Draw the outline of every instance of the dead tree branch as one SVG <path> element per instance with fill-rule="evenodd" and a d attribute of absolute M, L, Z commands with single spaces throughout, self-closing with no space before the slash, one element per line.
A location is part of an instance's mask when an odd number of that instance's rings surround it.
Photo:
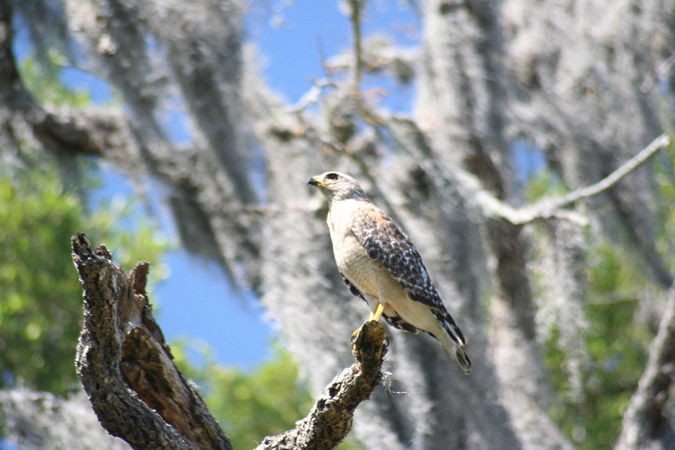
<path fill-rule="evenodd" d="M 669 392 L 673 387 L 673 378 L 675 374 L 675 284 L 669 291 L 666 306 L 657 335 L 651 344 L 649 358 L 646 368 L 639 382 L 638 387 L 631 400 L 624 416 L 622 433 L 615 448 L 617 450 L 628 450 L 645 448 L 656 449 L 668 449 L 675 448 L 675 432 L 664 408 L 670 396 Z"/>
<path fill-rule="evenodd" d="M 334 379 L 324 390 L 306 418 L 297 423 L 296 428 L 276 436 L 266 438 L 256 450 L 277 449 L 281 450 L 304 449 L 333 449 L 349 434 L 355 409 L 363 400 L 368 399 L 381 379 L 381 365 L 386 351 L 384 326 L 377 322 L 370 321 L 365 323 L 359 331 L 354 344 L 357 362 L 338 375 Z"/>
<path fill-rule="evenodd" d="M 135 448 L 208 449 L 231 449 L 229 440 L 210 415 L 195 386 L 187 382 L 172 362 L 172 356 L 154 319 L 145 292 L 148 263 L 139 263 L 128 276 L 114 263 L 108 250 L 102 245 L 94 251 L 84 233 L 72 237 L 73 259 L 79 273 L 84 290 L 84 323 L 78 346 L 76 365 L 78 375 L 101 423 L 112 434 L 122 438 Z"/>
<path fill-rule="evenodd" d="M 231 449 L 229 440 L 210 413 L 195 386 L 183 377 L 172 361 L 173 357 L 159 327 L 153 318 L 145 289 L 149 267 L 147 263 L 138 263 L 129 276 L 113 261 L 110 253 L 103 244 L 94 251 L 84 233 L 72 237 L 73 258 L 84 289 L 84 323 L 79 342 L 76 362 L 77 372 L 95 412 L 101 423 L 110 433 L 123 439 L 135 448 L 200 449 Z M 382 360 L 386 352 L 384 327 L 376 322 L 367 322 L 360 330 L 353 346 L 357 362 L 337 376 L 317 401 L 309 415 L 292 430 L 277 436 L 266 438 L 260 448 L 269 449 L 335 448 L 350 431 L 354 411 L 361 402 L 368 399 L 380 381 Z"/>

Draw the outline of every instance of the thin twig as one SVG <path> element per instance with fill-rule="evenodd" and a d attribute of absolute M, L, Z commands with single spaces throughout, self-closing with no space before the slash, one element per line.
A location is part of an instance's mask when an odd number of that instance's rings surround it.
<path fill-rule="evenodd" d="M 353 61 L 352 70 L 352 80 L 354 92 L 358 94 L 360 91 L 360 87 L 362 76 L 362 60 L 361 17 L 362 8 L 365 0 L 351 0 L 350 5 L 351 9 L 350 16 L 352 28 Z"/>
<path fill-rule="evenodd" d="M 546 219 L 554 216 L 564 207 L 583 199 L 591 197 L 601 193 L 611 188 L 623 178 L 648 160 L 660 150 L 670 145 L 670 139 L 668 135 L 664 133 L 659 136 L 655 139 L 646 147 L 626 162 L 605 178 L 594 184 L 578 189 L 559 198 L 548 199 L 544 199 L 528 207 L 514 211 L 517 216 L 509 220 L 517 225 L 522 225 L 540 219 Z"/>
<path fill-rule="evenodd" d="M 529 206 L 517 208 L 499 199 L 483 187 L 480 182 L 475 176 L 457 168 L 452 169 L 455 179 L 461 183 L 463 187 L 472 193 L 471 197 L 482 210 L 485 216 L 503 219 L 514 225 L 521 226 L 540 220 L 546 220 L 554 218 L 566 220 L 581 226 L 586 226 L 589 222 L 582 214 L 563 208 L 581 200 L 600 194 L 617 184 L 620 180 L 650 159 L 660 150 L 672 144 L 670 138 L 665 132 L 659 136 L 643 149 L 606 177 L 594 184 L 578 189 L 558 198 L 545 198 Z M 389 123 L 397 122 L 410 126 L 417 133 L 424 134 L 415 121 L 408 117 L 388 114 L 381 111 L 369 110 L 369 117 L 376 119 L 381 126 L 390 127 Z"/>
<path fill-rule="evenodd" d="M 322 79 L 314 82 L 312 87 L 300 98 L 296 104 L 288 108 L 288 111 L 292 113 L 300 113 L 302 112 L 312 105 L 319 102 L 324 88 L 329 87 L 336 87 L 336 84 L 332 80 Z"/>

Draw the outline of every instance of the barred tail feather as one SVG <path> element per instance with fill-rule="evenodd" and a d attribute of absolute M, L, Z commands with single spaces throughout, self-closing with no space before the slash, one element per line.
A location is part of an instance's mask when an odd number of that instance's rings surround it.
<path fill-rule="evenodd" d="M 465 374 L 470 374 L 472 368 L 470 359 L 462 349 L 454 342 L 450 340 L 447 336 L 443 336 L 443 337 L 440 341 L 444 349 L 450 356 Z"/>
<path fill-rule="evenodd" d="M 434 311 L 433 313 L 442 328 L 437 337 L 444 349 L 457 364 L 465 374 L 470 374 L 472 365 L 469 358 L 463 350 L 466 343 L 461 332 L 452 318 L 448 313 L 443 314 Z"/>

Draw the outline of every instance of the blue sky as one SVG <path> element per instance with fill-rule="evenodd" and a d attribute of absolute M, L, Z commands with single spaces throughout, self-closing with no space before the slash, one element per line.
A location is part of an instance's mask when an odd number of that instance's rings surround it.
<path fill-rule="evenodd" d="M 214 349 L 220 362 L 250 368 L 270 354 L 269 344 L 275 335 L 262 310 L 251 295 L 237 294 L 229 287 L 219 268 L 195 259 L 181 251 L 170 254 L 167 261 L 171 269 L 171 278 L 156 289 L 161 305 L 158 320 L 169 339 L 187 336 L 205 341 Z M 281 94 L 291 103 L 295 103 L 312 85 L 313 80 L 324 76 L 321 51 L 327 58 L 350 46 L 350 24 L 338 8 L 337 2 L 322 2 L 314 0 L 304 0 L 291 2 L 270 2 L 274 9 L 254 9 L 247 17 L 247 39 L 257 45 L 266 61 L 261 61 L 267 81 L 274 90 Z M 411 21 L 411 16 L 397 8 L 385 7 L 396 2 L 372 2 L 363 27 L 367 35 L 369 29 L 386 29 Z M 406 91 L 405 95 L 409 101 L 412 92 Z M 185 298 L 194 299 L 186 305 Z M 409 108 L 409 102 L 400 108 Z M 400 96 L 391 96 L 400 100 Z M 247 346 L 240 346 L 243 341 Z"/>
<path fill-rule="evenodd" d="M 155 287 L 153 301 L 157 306 L 157 319 L 169 341 L 185 338 L 210 347 L 220 363 L 250 369 L 270 355 L 270 343 L 276 336 L 253 295 L 234 290 L 228 283 L 221 269 L 214 264 L 191 256 L 181 249 L 167 253 L 166 260 L 170 270 L 169 278 Z M 256 44 L 263 59 L 259 63 L 270 86 L 292 104 L 311 88 L 313 80 L 326 77 L 320 62 L 350 47 L 350 23 L 338 7 L 340 2 L 309 0 L 251 0 L 251 10 L 246 17 L 246 40 Z M 404 48 L 419 44 L 420 20 L 407 2 L 396 0 L 369 0 L 363 19 L 363 36 L 384 32 Z M 363 88 L 382 87 L 390 94 L 383 99 L 382 105 L 399 112 L 410 111 L 414 96 L 414 86 L 402 86 L 383 76 L 366 76 Z M 73 68 L 64 68 L 62 75 L 64 83 L 74 89 L 88 90 L 95 103 L 107 102 L 113 96 L 105 80 Z M 103 165 L 102 186 L 92 195 L 91 202 L 94 206 L 118 196 L 133 198 L 137 194 L 125 178 L 108 165 Z M 514 144 L 513 151 L 521 183 L 546 165 L 541 152 L 523 140 Z M 189 137 L 181 111 L 169 111 L 166 116 L 166 129 L 171 131 L 170 136 L 177 141 L 188 141 Z M 164 206 L 152 213 L 162 232 L 178 241 L 173 218 Z M 19 19 L 16 24 L 15 52 L 20 58 L 29 54 L 30 44 L 25 27 Z M 146 189 L 157 205 L 169 194 L 159 183 L 149 180 Z M 147 212 L 140 205 L 135 211 L 139 219 Z"/>
<path fill-rule="evenodd" d="M 188 255 L 185 251 L 180 249 L 167 253 L 166 260 L 170 270 L 169 278 L 155 287 L 153 302 L 157 304 L 157 319 L 168 341 L 184 338 L 208 345 L 221 363 L 250 369 L 270 355 L 270 344 L 275 336 L 271 326 L 264 318 L 264 313 L 252 295 L 236 291 L 229 285 L 220 268 L 213 264 Z M 247 40 L 256 44 L 264 58 L 260 63 L 270 86 L 293 104 L 312 86 L 312 80 L 324 77 L 321 61 L 350 46 L 350 25 L 337 3 L 312 0 L 251 0 L 251 10 L 246 19 Z M 410 46 L 417 42 L 417 34 L 407 35 L 400 30 L 418 29 L 419 21 L 410 9 L 400 6 L 401 2 L 370 0 L 363 22 L 364 36 L 376 31 L 390 33 L 401 45 Z M 63 82 L 71 88 L 89 91 L 94 102 L 101 103 L 111 99 L 111 92 L 106 83 L 95 76 L 72 68 L 64 68 L 62 75 Z M 137 194 L 124 176 L 104 164 L 102 186 L 92 195 L 91 204 L 98 205 L 117 196 L 132 198 Z M 401 87 L 380 77 L 371 77 L 365 81 L 368 87 L 380 82 L 393 93 L 384 104 L 400 111 L 409 110 L 413 93 L 411 87 Z M 18 32 L 15 42 L 15 52 L 19 58 L 29 54 L 30 44 L 25 28 L 19 19 L 15 25 Z M 169 212 L 162 207 L 153 217 L 164 233 L 177 239 L 175 226 Z M 180 130 L 171 136 L 177 140 L 186 140 L 181 112 L 167 115 L 168 130 Z M 161 200 L 167 194 L 158 183 L 148 181 L 149 195 Z M 145 212 L 140 205 L 135 211 L 139 219 Z"/>
<path fill-rule="evenodd" d="M 206 344 L 212 349 L 219 362 L 250 369 L 270 355 L 270 343 L 275 336 L 271 326 L 264 318 L 264 313 L 251 294 L 237 292 L 231 288 L 219 267 L 189 255 L 181 249 L 167 253 L 166 260 L 170 270 L 169 278 L 155 288 L 153 302 L 158 305 L 157 318 L 166 336 L 170 341 L 183 338 Z M 324 77 L 321 61 L 350 47 L 350 23 L 338 7 L 340 2 L 308 0 L 251 0 L 251 9 L 246 18 L 246 39 L 256 44 L 263 59 L 258 64 L 263 67 L 267 82 L 292 105 L 312 86 L 312 81 Z M 384 32 L 402 46 L 411 47 L 419 43 L 420 21 L 416 14 L 401 0 L 369 0 L 363 19 L 363 36 Z M 410 111 L 414 95 L 414 86 L 402 86 L 382 76 L 368 76 L 363 84 L 366 89 L 374 86 L 383 87 L 391 94 L 382 101 L 386 107 L 400 112 Z M 88 90 L 96 103 L 107 102 L 112 96 L 105 81 L 77 69 L 64 68 L 62 78 L 65 84 L 75 89 Z M 91 197 L 92 206 L 117 196 L 134 197 L 136 193 L 126 179 L 108 165 L 103 165 L 103 185 Z M 513 150 L 521 183 L 546 165 L 542 153 L 522 139 L 514 144 Z M 181 142 L 188 139 L 181 111 L 173 111 L 167 115 L 166 129 L 172 131 L 171 137 Z M 19 19 L 16 24 L 15 52 L 20 58 L 29 54 L 30 44 L 25 27 Z M 177 239 L 175 225 L 168 211 L 162 206 L 153 216 L 164 233 Z M 148 181 L 149 195 L 159 201 L 168 194 L 157 182 Z M 135 210 L 139 218 L 146 212 L 140 206 Z"/>

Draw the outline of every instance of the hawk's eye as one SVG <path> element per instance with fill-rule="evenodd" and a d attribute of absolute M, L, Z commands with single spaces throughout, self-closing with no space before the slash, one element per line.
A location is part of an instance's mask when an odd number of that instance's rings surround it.
<path fill-rule="evenodd" d="M 328 180 L 337 180 L 338 178 L 338 174 L 334 173 L 330 173 L 325 176 L 325 178 Z"/>

